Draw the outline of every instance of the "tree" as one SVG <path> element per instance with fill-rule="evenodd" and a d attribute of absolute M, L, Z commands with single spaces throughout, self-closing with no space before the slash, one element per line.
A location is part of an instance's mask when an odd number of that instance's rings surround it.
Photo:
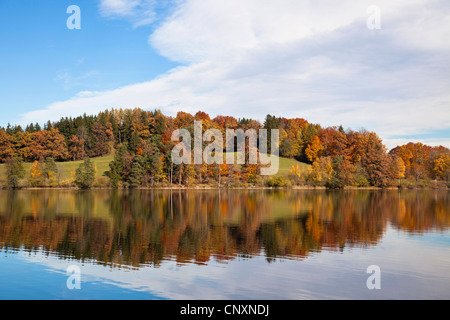
<path fill-rule="evenodd" d="M 400 187 L 400 180 L 405 177 L 405 165 L 401 157 L 400 157 L 396 155 L 391 155 L 391 164 L 390 168 L 391 172 L 391 177 L 398 180 L 398 184 Z"/>
<path fill-rule="evenodd" d="M 109 133 L 108 132 L 106 127 L 101 124 L 97 122 L 95 122 L 92 126 L 91 130 L 92 132 L 92 144 L 90 152 L 90 156 L 93 157 L 102 156 L 107 154 L 111 151 L 110 150 L 108 143 L 109 139 L 111 138 Z"/>
<path fill-rule="evenodd" d="M 33 164 L 30 170 L 30 179 L 29 179 L 31 186 L 35 187 L 37 186 L 41 186 L 43 182 L 43 179 L 42 166 L 40 162 L 36 160 Z"/>
<path fill-rule="evenodd" d="M 296 164 L 291 167 L 291 168 L 288 175 L 291 180 L 293 180 L 296 185 L 300 185 L 300 184 L 302 181 L 302 172 L 298 164 Z"/>
<path fill-rule="evenodd" d="M 280 146 L 279 150 L 280 156 L 285 157 L 291 157 L 292 155 L 292 145 L 288 138 L 283 138 L 285 139 L 280 138 L 281 142 L 280 141 Z"/>
<path fill-rule="evenodd" d="M 124 164 L 125 154 L 127 154 L 127 150 L 128 148 L 127 143 L 123 143 L 119 148 L 114 156 L 114 157 L 113 161 L 109 164 L 110 170 L 105 174 L 110 178 L 111 182 L 111 186 L 114 188 L 118 188 L 120 184 L 121 180 L 122 182 L 124 178 Z"/>
<path fill-rule="evenodd" d="M 355 185 L 359 187 L 366 187 L 370 186 L 369 178 L 367 173 L 361 163 L 357 163 L 355 166 L 355 170 L 354 175 Z"/>
<path fill-rule="evenodd" d="M 58 171 L 56 163 L 53 158 L 49 157 L 47 157 L 44 162 L 44 169 L 43 171 L 44 177 L 47 183 L 47 185 L 54 187 L 58 185 Z"/>
<path fill-rule="evenodd" d="M 20 183 L 20 180 L 24 178 L 25 174 L 25 171 L 22 158 L 18 157 L 14 157 L 7 162 L 7 186 L 14 189 L 19 187 Z"/>
<path fill-rule="evenodd" d="M 6 133 L 6 131 L 2 129 L 1 131 L 0 129 L 0 162 L 6 162 L 6 160 L 13 157 L 14 155 L 13 142 L 10 135 Z"/>
<path fill-rule="evenodd" d="M 448 178 L 450 171 L 450 154 L 448 153 L 443 153 L 445 154 L 441 154 L 438 158 L 434 160 L 434 164 L 433 171 L 435 175 L 435 177 L 444 180 Z"/>
<path fill-rule="evenodd" d="M 158 182 L 163 180 L 166 176 L 164 172 L 164 156 L 159 152 L 154 152 L 153 154 L 148 157 L 148 169 L 150 174 L 150 178 L 152 182 L 152 186 L 154 181 Z"/>
<path fill-rule="evenodd" d="M 340 130 L 335 132 L 333 139 L 329 147 L 329 155 L 334 156 L 344 156 L 346 152 L 347 140 L 347 136 L 342 131 L 344 130 L 340 126 Z"/>
<path fill-rule="evenodd" d="M 33 142 L 32 134 L 31 134 L 27 132 L 20 132 L 16 133 L 11 133 L 11 140 L 13 144 L 14 152 L 14 156 L 17 156 L 25 160 L 36 160 L 41 159 L 36 157 L 36 158 L 31 156 L 31 146 Z"/>
<path fill-rule="evenodd" d="M 66 160 L 68 156 L 67 148 L 65 139 L 63 135 L 56 129 L 51 128 L 47 133 L 46 138 L 46 142 L 44 148 L 49 151 L 44 158 L 50 157 L 54 159 L 61 160 Z"/>
<path fill-rule="evenodd" d="M 332 161 L 333 168 L 333 172 L 330 178 L 325 184 L 328 188 L 337 189 L 341 189 L 348 185 L 354 185 L 355 183 L 354 173 L 356 169 L 353 164 L 343 156 L 341 155 L 339 156 L 335 156 Z"/>
<path fill-rule="evenodd" d="M 136 155 L 133 159 L 129 178 L 128 179 L 129 185 L 131 188 L 135 188 L 141 186 L 143 182 L 145 174 L 145 160 L 142 156 Z"/>
<path fill-rule="evenodd" d="M 386 152 L 385 148 L 380 139 L 375 133 L 369 133 L 367 137 L 367 141 L 365 146 L 365 150 L 361 160 L 361 162 L 367 173 L 369 178 L 369 182 L 374 186 L 381 187 L 387 187 L 390 183 L 390 176 L 389 172 L 390 168 L 390 160 Z"/>
<path fill-rule="evenodd" d="M 327 185 L 333 176 L 334 172 L 332 158 L 330 157 L 323 157 L 318 159 L 310 166 L 309 166 L 305 173 L 305 181 L 306 181 L 315 186 Z"/>
<path fill-rule="evenodd" d="M 267 153 L 271 153 L 272 148 L 271 143 L 271 131 L 275 129 L 279 129 L 280 121 L 281 123 L 281 118 L 276 118 L 278 117 L 274 116 L 268 114 L 265 119 L 264 123 L 264 127 L 267 131 Z"/>
<path fill-rule="evenodd" d="M 87 189 L 91 188 L 95 180 L 96 174 L 96 169 L 93 163 L 90 159 L 91 158 L 87 158 L 80 165 L 77 169 L 75 173 L 75 183 L 79 188 L 83 189 Z"/>
<path fill-rule="evenodd" d="M 176 117 L 174 120 L 175 129 L 185 128 L 194 124 L 194 116 L 188 113 L 181 111 L 179 112 L 178 112 Z"/>
<path fill-rule="evenodd" d="M 356 164 L 360 162 L 363 154 L 363 149 L 364 135 L 360 132 L 353 131 L 349 131 L 347 135 L 347 141 L 346 154 L 350 161 L 354 164 Z"/>
<path fill-rule="evenodd" d="M 319 163 L 320 162 L 316 160 L 312 165 L 307 168 L 306 173 L 305 180 L 311 184 L 315 186 L 319 186 L 322 182 L 321 168 Z"/>
<path fill-rule="evenodd" d="M 66 160 L 68 156 L 67 148 L 64 136 L 58 132 L 60 130 L 50 127 L 49 129 L 36 132 L 32 134 L 32 141 L 29 146 L 30 151 L 29 153 L 31 158 L 36 160 L 42 158 L 51 157 L 58 160 Z"/>
<path fill-rule="evenodd" d="M 417 184 L 419 179 L 426 177 L 426 170 L 425 166 L 427 162 L 430 149 L 429 147 L 424 145 L 421 143 L 408 143 L 408 144 L 395 148 L 391 150 L 390 154 L 394 154 L 400 156 L 404 162 L 405 168 L 406 177 L 410 177 L 415 179 Z"/>
<path fill-rule="evenodd" d="M 90 137 L 88 128 L 86 126 L 83 121 L 81 125 L 77 128 L 76 133 L 76 135 L 79 140 L 84 142 L 84 149 L 86 153 L 88 152 L 89 148 L 89 141 Z"/>
<path fill-rule="evenodd" d="M 308 145 L 308 146 L 305 151 L 305 154 L 310 162 L 313 162 L 320 157 L 321 153 L 322 152 L 324 148 L 318 136 L 314 136 L 312 140 Z"/>
<path fill-rule="evenodd" d="M 317 136 L 320 130 L 321 129 L 319 125 L 313 124 L 306 124 L 302 130 L 302 140 L 305 144 L 309 144 L 313 139 L 316 135 Z"/>
<path fill-rule="evenodd" d="M 87 155 L 85 149 L 85 141 L 77 136 L 73 135 L 68 144 L 69 155 L 72 160 L 74 161 L 79 160 L 83 160 Z"/>

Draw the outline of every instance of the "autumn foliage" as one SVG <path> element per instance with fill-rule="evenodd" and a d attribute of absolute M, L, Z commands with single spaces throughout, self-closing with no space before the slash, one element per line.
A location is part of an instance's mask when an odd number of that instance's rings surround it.
<path fill-rule="evenodd" d="M 202 184 L 214 184 L 220 186 L 230 186 L 238 183 L 258 185 L 270 182 L 260 176 L 261 165 L 251 165 L 247 162 L 240 165 L 174 165 L 171 160 L 171 151 L 174 145 L 171 137 L 174 130 L 183 128 L 192 132 L 195 119 L 202 122 L 202 130 L 217 129 L 222 133 L 226 143 L 226 129 L 256 129 L 268 129 L 270 143 L 270 130 L 278 128 L 280 140 L 277 146 L 281 157 L 294 159 L 309 165 L 307 171 L 295 166 L 284 176 L 285 182 L 275 181 L 277 185 L 299 185 L 324 186 L 330 188 L 341 188 L 347 186 L 374 186 L 378 187 L 430 185 L 449 182 L 450 150 L 444 147 L 434 147 L 412 142 L 388 151 L 376 132 L 345 130 L 342 126 L 324 127 L 301 118 L 289 119 L 268 114 L 263 123 L 256 120 L 220 115 L 213 117 L 202 111 L 192 114 L 181 110 L 175 117 L 165 116 L 160 110 L 148 111 L 137 109 L 113 109 L 104 111 L 95 116 L 84 115 L 76 118 L 63 118 L 54 123 L 48 122 L 42 127 L 38 124 L 29 124 L 25 130 L 18 126 L 0 128 L 0 162 L 5 163 L 16 157 L 33 164 L 30 174 L 30 185 L 42 184 L 43 162 L 47 158 L 58 162 L 84 160 L 114 153 L 114 158 L 107 173 L 111 187 L 130 187 L 151 186 L 162 183 L 183 185 Z M 57 185 L 57 175 L 52 178 L 52 185 Z"/>

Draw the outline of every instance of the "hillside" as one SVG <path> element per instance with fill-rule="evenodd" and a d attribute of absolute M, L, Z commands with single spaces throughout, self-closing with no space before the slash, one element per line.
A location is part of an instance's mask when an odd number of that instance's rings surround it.
<path fill-rule="evenodd" d="M 93 158 L 91 159 L 97 169 L 97 184 L 103 184 L 106 182 L 100 177 L 104 176 L 105 172 L 109 171 L 110 169 L 109 165 L 114 158 L 114 154 L 111 154 L 106 156 Z M 67 180 L 71 178 L 71 176 L 83 161 L 79 160 L 77 161 L 57 162 L 57 166 L 59 175 L 59 180 L 63 181 Z M 289 172 L 294 165 L 299 165 L 300 170 L 306 170 L 309 165 L 293 159 L 283 157 L 279 157 L 279 170 L 276 176 L 282 176 L 287 177 L 289 174 Z M 0 164 L 0 185 L 6 185 L 6 164 Z M 25 162 L 24 167 L 26 174 L 24 180 L 30 179 L 30 171 L 33 163 L 29 162 Z"/>
<path fill-rule="evenodd" d="M 82 162 L 84 161 L 81 160 L 77 161 L 57 162 L 58 174 L 59 174 L 58 179 L 62 181 L 70 179 L 72 174 L 79 166 Z M 97 178 L 103 176 L 105 172 L 109 170 L 109 164 L 113 159 L 113 154 L 105 156 L 93 158 L 91 159 L 95 165 L 97 169 Z M 7 177 L 6 176 L 6 164 L 0 164 L 0 185 L 5 185 Z M 30 171 L 33 163 L 27 161 L 24 165 L 25 172 L 26 174 L 24 179 L 26 180 L 30 178 Z"/>
<path fill-rule="evenodd" d="M 227 185 L 261 184 L 260 166 L 252 164 L 209 166 L 191 165 L 183 161 L 180 165 L 173 164 L 171 151 L 184 136 L 177 135 L 182 131 L 194 141 L 198 132 L 203 134 L 203 147 L 207 146 L 215 135 L 222 135 L 222 143 L 227 142 L 229 132 L 260 133 L 266 131 L 269 135 L 276 129 L 279 134 L 278 145 L 280 158 L 277 185 L 299 185 L 322 186 L 330 188 L 343 188 L 347 186 L 365 187 L 370 186 L 380 187 L 405 186 L 409 187 L 447 185 L 450 180 L 450 150 L 442 146 L 434 147 L 412 142 L 388 151 L 377 133 L 362 129 L 357 131 L 340 126 L 324 127 L 301 118 L 287 118 L 267 115 L 263 123 L 253 119 L 237 119 L 232 116 L 218 116 L 211 118 L 207 113 L 200 111 L 194 115 L 180 110 L 175 117 L 164 115 L 160 110 L 150 111 L 137 108 L 105 110 L 94 117 L 85 115 L 75 118 L 63 118 L 57 122 L 49 122 L 42 127 L 38 124 L 30 124 L 24 129 L 20 126 L 10 126 L 0 129 L 0 164 L 13 160 L 17 162 L 24 161 L 26 175 L 30 174 L 32 163 L 40 159 L 52 159 L 57 163 L 59 185 L 64 185 L 86 157 L 92 159 L 97 171 L 97 185 L 136 187 L 162 185 L 172 182 L 179 185 L 216 184 L 223 176 Z M 0 166 L 0 183 L 5 184 L 5 164 Z M 113 169 L 109 178 L 102 176 L 109 168 L 110 163 Z M 292 166 L 299 167 L 295 175 L 289 176 Z M 43 182 L 39 177 L 38 182 L 29 180 L 34 186 Z M 18 182 L 22 174 L 17 174 L 13 180 Z M 269 139 L 267 147 L 270 151 L 270 144 L 276 142 Z M 89 175 L 93 175 L 94 169 L 90 168 Z"/>

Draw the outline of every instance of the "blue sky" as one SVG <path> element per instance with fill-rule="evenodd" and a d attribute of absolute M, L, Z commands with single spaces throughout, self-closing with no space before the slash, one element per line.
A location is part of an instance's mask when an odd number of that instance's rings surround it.
<path fill-rule="evenodd" d="M 1 124 L 21 122 L 20 114 L 45 106 L 55 101 L 67 99 L 84 90 L 101 91 L 151 79 L 171 69 L 176 64 L 155 53 L 145 40 L 152 30 L 150 26 L 135 28 L 126 21 L 106 19 L 98 12 L 98 4 L 94 1 L 57 1 L 1 0 L 0 5 L 0 42 L 4 44 L 0 52 L 0 92 Z M 70 15 L 65 12 L 70 4 L 77 4 L 81 11 L 82 30 L 69 30 L 66 26 L 66 21 Z"/>
<path fill-rule="evenodd" d="M 194 113 L 201 109 L 212 116 L 223 114 L 262 120 L 267 113 L 288 117 L 299 117 L 324 125 L 340 125 L 357 130 L 361 128 L 377 132 L 389 148 L 412 140 L 450 147 L 450 16 L 450 4 L 443 0 L 360 0 L 325 0 L 318 2 L 295 0 L 230 0 L 225 2 L 214 0 L 101 0 L 93 1 L 71 0 L 0 0 L 0 124 L 55 121 L 64 116 L 75 116 L 85 113 L 92 114 L 114 107 L 160 108 L 167 115 L 174 115 L 181 110 Z M 74 4 L 81 9 L 81 30 L 70 30 L 66 27 L 67 7 Z M 380 22 L 380 28 L 371 29 L 366 26 L 375 16 Z M 378 8 L 378 13 L 370 9 L 373 4 Z"/>

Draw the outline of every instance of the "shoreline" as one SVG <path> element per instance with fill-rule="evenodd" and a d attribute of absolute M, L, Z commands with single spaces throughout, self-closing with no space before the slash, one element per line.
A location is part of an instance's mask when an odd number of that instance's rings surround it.
<path fill-rule="evenodd" d="M 0 191 L 17 191 L 24 190 L 28 191 L 49 190 L 71 190 L 75 191 L 77 190 L 81 191 L 100 190 L 178 190 L 319 190 L 332 191 L 377 190 L 396 190 L 400 191 L 405 190 L 414 190 L 419 191 L 432 190 L 449 191 L 450 188 L 446 187 L 445 188 L 421 187 L 410 188 L 388 187 L 385 188 L 372 186 L 368 187 L 347 186 L 341 189 L 333 189 L 320 186 L 315 187 L 313 186 L 299 186 L 279 187 L 257 186 L 224 187 L 214 186 L 158 186 L 156 187 L 146 187 L 128 188 L 120 187 L 122 188 L 104 187 L 92 187 L 88 189 L 81 189 L 77 187 L 25 187 L 13 189 L 14 188 L 0 188 Z"/>

